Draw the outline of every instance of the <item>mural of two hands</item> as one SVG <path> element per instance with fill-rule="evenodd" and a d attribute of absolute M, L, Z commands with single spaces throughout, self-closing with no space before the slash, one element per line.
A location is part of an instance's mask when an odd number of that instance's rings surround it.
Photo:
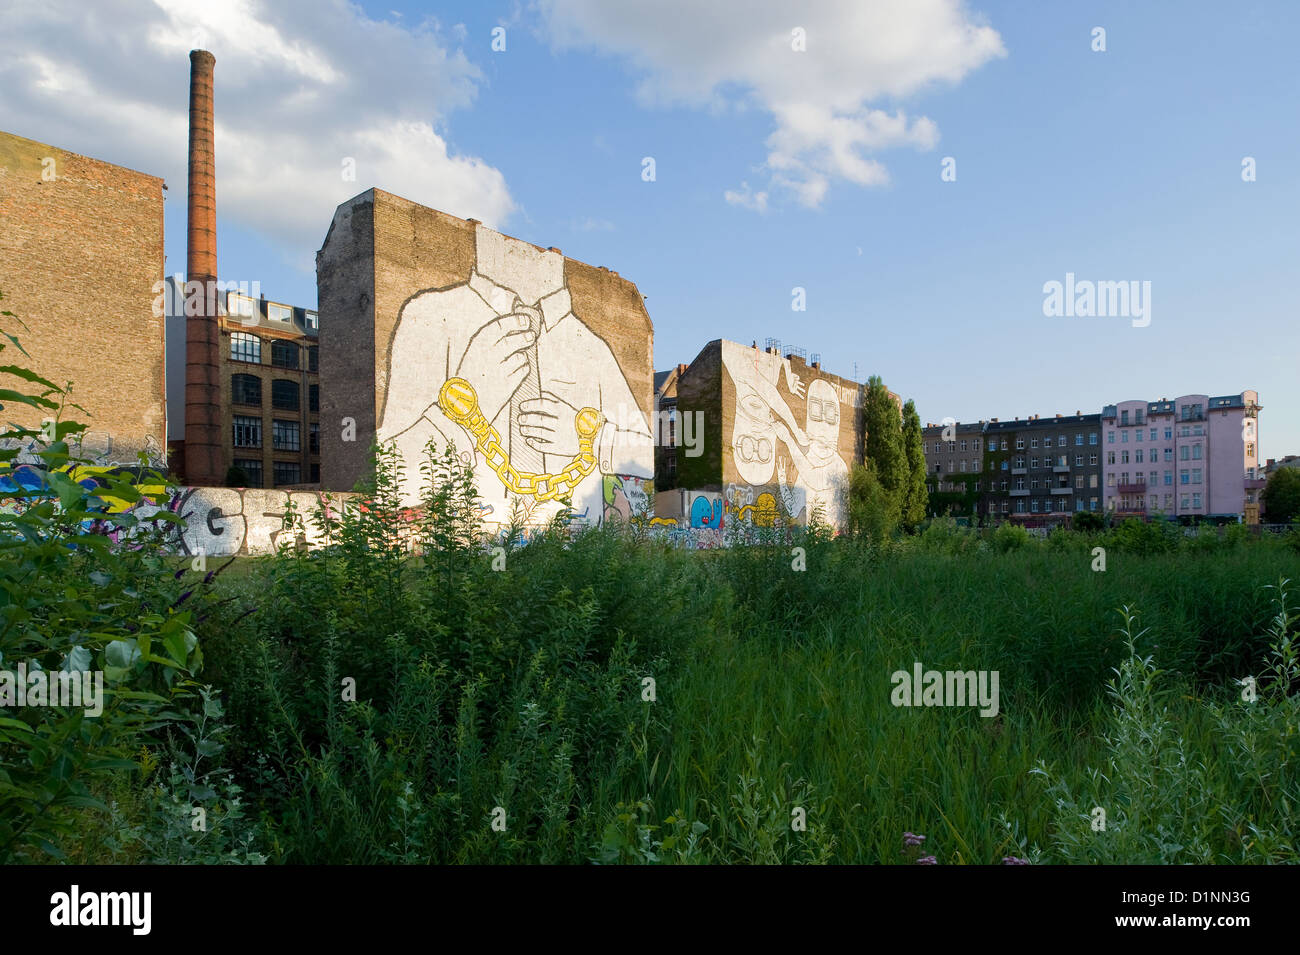
<path fill-rule="evenodd" d="M 526 383 L 532 379 L 537 397 L 526 398 L 518 403 L 516 420 L 521 434 L 532 449 L 540 453 L 573 456 L 579 452 L 579 441 L 574 425 L 574 417 L 579 411 L 551 392 L 540 390 L 536 350 L 542 319 L 540 310 L 516 300 L 511 312 L 483 325 L 471 338 L 455 374 L 474 385 L 480 409 L 488 421 L 493 421 L 522 388 L 528 394 Z"/>

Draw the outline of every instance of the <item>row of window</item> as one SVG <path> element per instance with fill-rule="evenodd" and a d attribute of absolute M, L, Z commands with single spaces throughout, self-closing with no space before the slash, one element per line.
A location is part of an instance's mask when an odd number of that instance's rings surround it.
<path fill-rule="evenodd" d="M 967 452 L 967 440 L 963 439 L 959 441 L 934 441 L 932 448 L 929 442 L 923 442 L 923 453 L 932 454 L 944 453 L 946 442 L 948 454 L 957 452 L 960 445 L 960 452 Z M 993 452 L 999 450 L 999 439 L 991 437 L 988 441 L 987 450 Z M 971 439 L 971 450 L 978 452 L 982 450 L 982 438 Z M 1094 446 L 1099 444 L 1099 433 L 1093 432 L 1087 435 L 1088 439 L 1087 443 Z M 1084 446 L 1084 433 L 1075 433 L 1073 442 L 1074 446 Z M 1015 450 L 1024 450 L 1026 446 L 1026 438 L 1016 437 L 1015 442 Z M 1040 437 L 1034 436 L 1028 440 L 1029 449 L 1039 449 Z M 1069 444 L 1067 435 L 1059 435 L 1056 440 L 1058 447 L 1065 447 Z M 1053 446 L 1052 436 L 1042 438 L 1042 447 L 1049 448 Z M 1000 441 L 1000 450 L 1004 451 L 1008 450 L 1008 439 L 1003 437 Z"/>
<path fill-rule="evenodd" d="M 231 378 L 232 404 L 262 407 L 262 380 L 257 376 L 242 374 L 233 374 Z M 301 387 L 299 382 L 289 379 L 273 379 L 271 390 L 271 407 L 277 410 L 296 411 L 300 409 Z M 312 413 L 319 413 L 319 385 L 311 383 L 308 387 L 308 410 Z"/>
<path fill-rule="evenodd" d="M 233 419 L 233 446 L 238 449 L 258 449 L 263 447 L 263 420 L 259 417 L 235 415 Z M 297 452 L 301 450 L 300 431 L 300 422 L 272 419 L 272 448 L 276 451 Z M 309 427 L 309 451 L 313 454 L 319 454 L 319 425 L 312 422 Z"/>
<path fill-rule="evenodd" d="M 1107 436 L 1107 443 L 1116 443 L 1115 437 L 1116 433 L 1120 434 L 1120 443 L 1129 443 L 1129 433 L 1134 434 L 1136 443 L 1143 443 L 1145 431 L 1139 429 L 1135 431 L 1108 431 Z M 1193 437 L 1204 436 L 1205 432 L 1204 426 L 1198 424 L 1193 426 L 1185 425 L 1179 428 L 1179 437 Z M 1173 439 L 1173 427 L 1165 427 L 1163 431 L 1163 438 L 1167 441 Z M 1159 429 L 1152 427 L 1149 431 L 1149 441 L 1153 442 L 1158 440 Z"/>
<path fill-rule="evenodd" d="M 275 461 L 273 465 L 273 476 L 274 486 L 293 485 L 303 483 L 303 472 L 300 464 L 296 462 L 285 462 Z M 262 460 L 236 458 L 233 462 L 233 466 L 243 471 L 249 482 L 248 486 L 260 488 L 264 486 L 264 472 Z M 318 483 L 320 479 L 319 464 L 313 463 L 309 469 L 310 482 Z"/>
<path fill-rule="evenodd" d="M 258 336 L 244 332 L 232 332 L 230 338 L 230 360 L 256 364 L 262 364 L 262 350 L 263 340 Z M 277 339 L 273 339 L 270 344 L 271 366 L 289 369 L 299 369 L 303 347 L 293 342 Z M 305 346 L 307 354 L 306 370 L 310 372 L 318 372 L 318 345 Z"/>
<path fill-rule="evenodd" d="M 227 312 L 233 316 L 251 317 L 259 313 L 259 300 L 247 296 L 231 293 L 227 299 Z M 268 319 L 284 323 L 291 323 L 293 315 L 293 308 L 268 301 L 266 305 Z M 314 310 L 304 310 L 304 323 L 307 328 L 318 329 L 318 312 Z"/>
<path fill-rule="evenodd" d="M 1107 473 L 1107 486 L 1112 487 L 1118 484 L 1122 485 L 1133 484 L 1144 484 L 1148 483 L 1142 472 L 1137 472 L 1131 482 L 1129 472 L 1120 472 L 1117 481 L 1115 472 Z M 1179 469 L 1179 485 L 1198 485 L 1203 483 L 1203 469 Z M 1173 482 L 1173 473 L 1170 469 L 1163 472 L 1164 486 L 1171 486 Z M 1154 485 L 1159 484 L 1157 471 L 1150 471 L 1149 475 L 1149 484 Z"/>
<path fill-rule="evenodd" d="M 1075 499 L 1072 506 L 1069 498 L 1051 499 L 1019 499 L 1014 502 L 1014 512 L 1019 514 L 1030 513 L 1068 513 L 1072 510 L 1078 512 L 1086 510 L 1095 511 L 1099 510 L 1100 504 L 1098 497 L 1091 497 L 1086 501 L 1082 498 Z M 990 502 L 988 513 L 992 515 L 998 513 L 1007 514 L 1011 509 L 1012 501 Z"/>

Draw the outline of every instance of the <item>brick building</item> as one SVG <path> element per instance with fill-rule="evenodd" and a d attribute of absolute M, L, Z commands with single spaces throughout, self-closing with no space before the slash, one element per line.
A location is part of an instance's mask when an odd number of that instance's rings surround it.
<path fill-rule="evenodd" d="M 89 427 L 82 439 L 82 452 L 100 465 L 133 465 L 142 450 L 156 467 L 164 467 L 166 432 L 163 295 L 164 253 L 163 181 L 159 178 L 0 131 L 0 291 L 5 295 L 1 306 L 26 324 L 26 330 L 6 319 L 5 330 L 17 335 L 31 359 L 14 358 L 53 382 L 73 384 L 72 399 L 87 411 L 71 413 Z M 44 413 L 6 401 L 6 420 L 38 428 Z"/>
<path fill-rule="evenodd" d="M 926 476 L 930 516 L 949 514 L 955 517 L 971 518 L 978 517 L 980 496 L 984 490 L 984 421 L 974 423 L 954 423 L 949 432 L 944 425 L 927 424 L 922 432 L 923 450 L 926 461 Z M 945 441 L 945 432 L 952 438 Z"/>
<path fill-rule="evenodd" d="M 847 487 L 850 470 L 862 460 L 861 434 L 862 384 L 822 371 L 819 361 L 809 362 L 800 354 L 718 339 L 709 343 L 677 377 L 675 413 L 685 442 L 687 422 L 698 423 L 699 453 L 693 456 L 678 447 L 675 480 L 665 484 L 680 493 L 659 495 L 655 514 L 699 527 L 717 527 L 726 513 L 769 525 L 780 513 L 805 524 L 818 508 L 825 522 L 840 528 L 847 523 Z"/>
<path fill-rule="evenodd" d="M 222 292 L 218 309 L 220 398 L 218 404 L 222 436 L 220 467 L 225 483 L 262 488 L 317 484 L 320 480 L 318 322 L 317 312 L 231 291 Z M 169 419 L 169 443 L 176 461 L 184 461 L 184 387 L 186 322 L 174 280 L 169 277 L 168 354 L 170 401 L 175 409 Z M 243 475 L 228 473 L 234 467 Z"/>

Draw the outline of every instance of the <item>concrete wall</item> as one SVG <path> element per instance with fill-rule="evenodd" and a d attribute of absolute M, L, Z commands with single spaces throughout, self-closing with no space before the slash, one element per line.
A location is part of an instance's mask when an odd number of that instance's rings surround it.
<path fill-rule="evenodd" d="M 30 358 L 4 353 L 57 384 L 74 383 L 73 399 L 88 413 L 73 412 L 88 428 L 83 448 L 102 465 L 135 464 L 138 451 L 145 451 L 156 466 L 165 464 L 164 320 L 159 286 L 164 274 L 163 219 L 163 181 L 154 177 L 0 131 L 0 289 L 5 295 L 0 307 L 13 313 L 28 326 L 25 330 L 7 318 L 3 328 L 19 337 Z M 6 401 L 6 419 L 38 428 L 42 412 Z"/>
<path fill-rule="evenodd" d="M 636 286 L 608 270 L 590 265 L 374 189 L 340 205 L 318 259 L 321 378 L 329 384 L 322 397 L 322 487 L 343 491 L 365 476 L 371 442 L 393 443 L 405 465 L 404 501 L 417 503 L 426 444 L 439 450 L 451 443 L 474 470 L 486 526 L 507 524 L 516 508 L 526 524 L 545 524 L 564 507 L 560 497 L 569 494 L 576 521 L 599 524 L 609 504 L 617 514 L 629 498 L 642 501 L 640 482 L 653 482 L 652 326 Z M 350 441 L 345 418 L 356 425 Z"/>

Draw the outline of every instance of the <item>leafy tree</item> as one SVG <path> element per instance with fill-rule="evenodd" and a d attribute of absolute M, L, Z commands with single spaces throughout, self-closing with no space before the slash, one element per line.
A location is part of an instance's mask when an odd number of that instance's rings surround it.
<path fill-rule="evenodd" d="M 908 468 L 908 480 L 902 506 L 902 522 L 910 530 L 917 528 L 926 517 L 928 506 L 928 491 L 926 483 L 926 466 L 922 438 L 921 423 L 913 401 L 909 399 L 904 406 L 902 420 L 902 436 Z"/>
<path fill-rule="evenodd" d="M 1300 516 L 1300 470 L 1284 467 L 1278 469 L 1271 474 L 1261 495 L 1266 520 L 1270 523 L 1290 523 Z"/>
<path fill-rule="evenodd" d="M 225 486 L 235 488 L 246 488 L 250 486 L 250 480 L 248 475 L 244 469 L 233 465 L 227 469 L 225 477 Z"/>
<path fill-rule="evenodd" d="M 856 466 L 850 475 L 849 490 L 849 525 L 850 533 L 875 540 L 882 540 L 891 536 L 901 520 L 900 498 L 882 484 L 871 461 L 865 464 Z"/>
<path fill-rule="evenodd" d="M 898 408 L 879 375 L 869 378 L 864 404 L 863 423 L 865 430 L 863 444 L 865 459 L 874 465 L 876 476 L 884 488 L 901 499 L 907 486 L 909 468 L 903 440 L 902 423 Z"/>

